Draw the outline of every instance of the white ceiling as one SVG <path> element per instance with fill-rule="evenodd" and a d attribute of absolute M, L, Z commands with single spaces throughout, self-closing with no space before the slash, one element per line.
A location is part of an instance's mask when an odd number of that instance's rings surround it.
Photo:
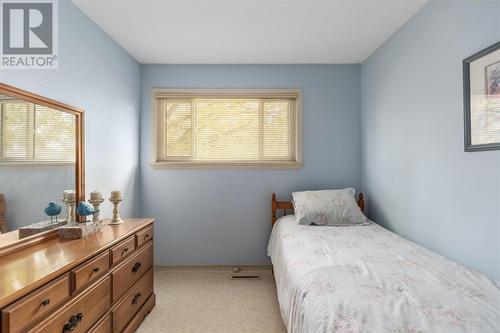
<path fill-rule="evenodd" d="M 428 0 L 72 0 L 75 4 L 125 49 L 141 63 L 250 64 L 261 63 L 361 63 L 392 35 L 395 31 L 424 5 Z"/>

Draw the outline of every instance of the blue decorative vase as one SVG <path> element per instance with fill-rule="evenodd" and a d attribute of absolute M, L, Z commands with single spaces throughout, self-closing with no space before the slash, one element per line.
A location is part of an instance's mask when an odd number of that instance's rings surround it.
<path fill-rule="evenodd" d="M 54 201 L 50 201 L 48 204 L 48 205 L 44 210 L 45 214 L 51 217 L 51 220 L 52 222 L 55 215 L 55 219 L 57 222 L 57 216 L 61 213 L 62 207 L 59 205 Z"/>
<path fill-rule="evenodd" d="M 95 212 L 94 208 L 90 205 L 83 201 L 80 201 L 76 209 L 76 213 L 81 216 L 85 216 L 93 215 Z"/>

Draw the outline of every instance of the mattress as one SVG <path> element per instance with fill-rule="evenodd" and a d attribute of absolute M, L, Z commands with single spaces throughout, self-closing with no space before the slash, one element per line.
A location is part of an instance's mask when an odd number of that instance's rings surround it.
<path fill-rule="evenodd" d="M 281 217 L 273 228 L 267 251 L 273 263 L 281 314 L 289 333 L 384 332 L 500 332 L 500 288 L 485 276 L 411 242 L 374 223 L 367 226 L 334 227 L 322 226 L 301 226 L 296 223 L 294 215 Z"/>

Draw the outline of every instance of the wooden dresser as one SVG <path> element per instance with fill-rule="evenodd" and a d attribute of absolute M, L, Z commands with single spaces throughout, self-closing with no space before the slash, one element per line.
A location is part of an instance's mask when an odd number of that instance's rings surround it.
<path fill-rule="evenodd" d="M 36 332 L 59 333 L 69 332 L 80 333 L 134 332 L 145 317 L 155 305 L 153 262 L 153 219 L 126 219 L 124 224 L 116 225 L 106 225 L 103 231 L 81 240 L 62 240 L 54 238 L 0 257 L 0 291 L 1 333 Z"/>

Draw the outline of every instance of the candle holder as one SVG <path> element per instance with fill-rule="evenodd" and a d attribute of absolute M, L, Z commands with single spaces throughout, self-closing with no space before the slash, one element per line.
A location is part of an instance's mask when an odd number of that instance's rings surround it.
<path fill-rule="evenodd" d="M 64 191 L 63 196 L 61 199 L 62 202 L 66 204 L 66 222 L 69 224 L 75 224 L 76 222 L 76 203 L 75 192 L 70 190 L 66 191 Z"/>
<path fill-rule="evenodd" d="M 118 208 L 118 204 L 124 199 L 122 197 L 118 197 L 114 196 L 108 199 L 113 205 L 113 216 L 109 224 L 113 225 L 116 224 L 120 224 L 124 223 L 119 214 Z"/>
<path fill-rule="evenodd" d="M 97 223 L 97 222 L 101 222 L 100 212 L 100 208 L 99 207 L 101 203 L 105 201 L 104 200 L 100 194 L 101 193 L 95 192 L 95 195 L 93 191 L 93 193 L 91 193 L 91 197 L 89 201 L 92 205 L 95 211 L 95 213 L 93 215 L 92 222 Z"/>

